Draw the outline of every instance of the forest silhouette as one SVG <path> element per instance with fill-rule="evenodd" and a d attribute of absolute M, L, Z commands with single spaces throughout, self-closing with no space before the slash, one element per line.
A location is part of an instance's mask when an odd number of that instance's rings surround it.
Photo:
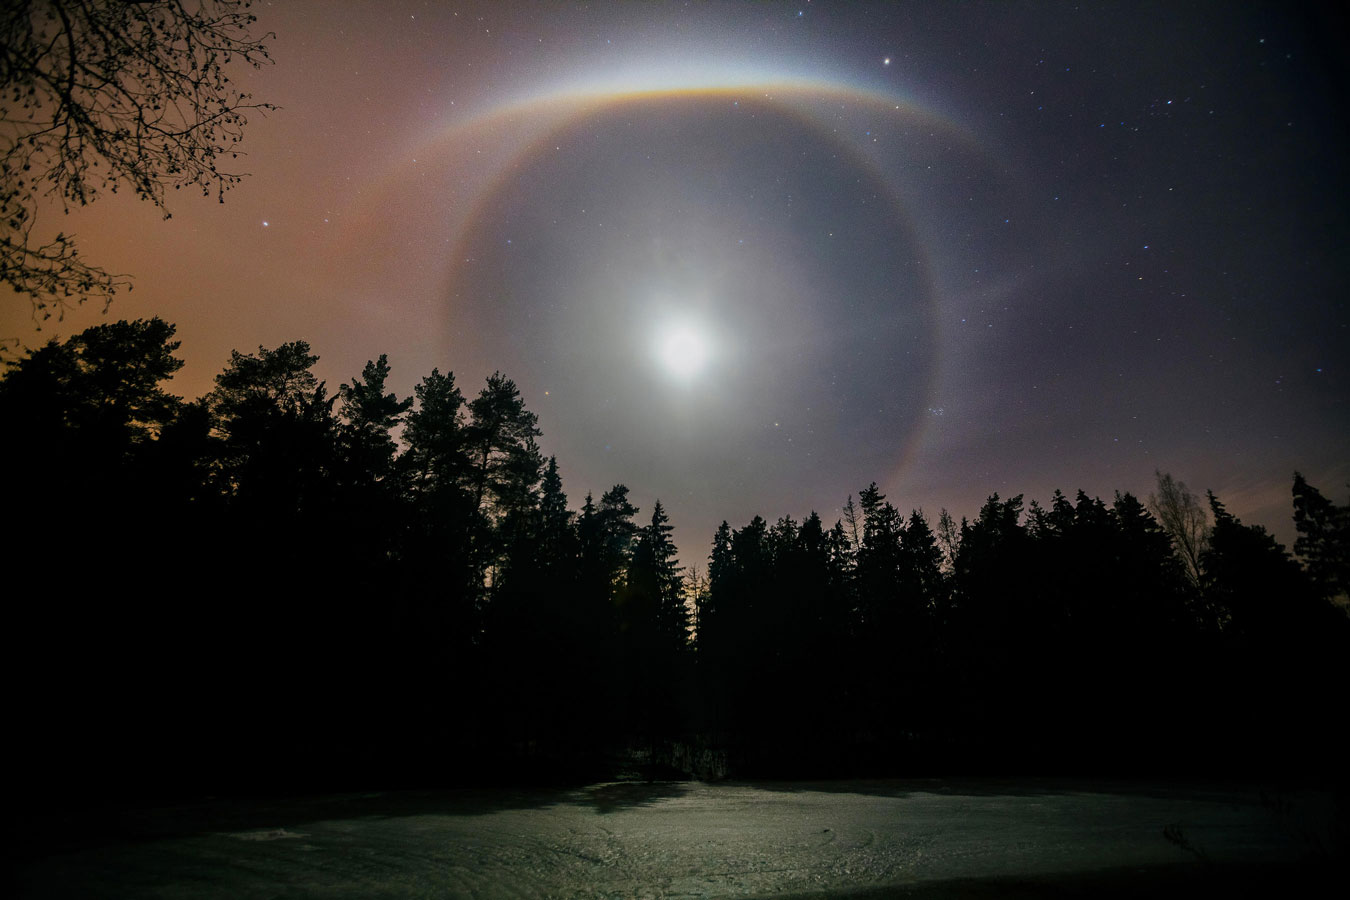
<path fill-rule="evenodd" d="M 718 527 L 708 552 L 677 553 L 663 504 L 639 511 L 621 484 L 571 510 L 555 460 L 540 453 L 538 421 L 510 379 L 497 372 L 469 399 L 449 372 L 431 371 L 406 399 L 388 391 L 385 355 L 331 394 L 312 372 L 317 358 L 303 340 L 232 357 L 210 394 L 188 403 L 165 390 L 180 361 L 173 326 L 157 318 L 104 324 L 22 354 L 0 377 L 12 744 L 29 791 L 106 795 L 457 784 L 671 773 L 710 778 L 1029 772 L 1319 775 L 1340 766 L 1350 575 L 1350 511 L 1294 475 L 1296 557 L 1209 495 L 1208 507 L 1167 475 L 1150 503 L 1120 492 L 1110 501 L 1056 492 L 1047 506 L 992 495 L 972 521 L 904 513 L 870 484 L 832 525 L 815 515 Z"/>

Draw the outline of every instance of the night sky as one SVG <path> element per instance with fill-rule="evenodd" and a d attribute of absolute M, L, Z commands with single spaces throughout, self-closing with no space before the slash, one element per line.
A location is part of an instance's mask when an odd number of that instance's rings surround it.
<path fill-rule="evenodd" d="M 111 195 L 55 224 L 77 235 L 91 261 L 135 278 L 107 318 L 163 317 L 178 324 L 186 364 L 171 389 L 190 398 L 209 390 L 231 351 L 309 340 L 331 391 L 387 352 L 401 397 L 434 367 L 451 370 L 470 397 L 497 368 L 515 380 L 543 428 L 542 449 L 557 455 L 572 506 L 622 481 L 646 517 L 659 496 L 672 517 L 684 562 L 702 563 L 716 523 L 819 512 L 831 524 L 847 496 L 875 480 L 899 508 L 972 516 L 991 492 L 1047 501 L 1053 490 L 1149 494 L 1156 468 L 1219 495 L 1234 513 L 1291 541 L 1289 486 L 1295 469 L 1341 503 L 1350 477 L 1346 66 L 1331 18 L 1284 4 L 814 3 L 780 4 L 278 3 L 258 10 L 275 65 L 232 73 L 281 110 L 249 121 L 245 180 L 225 201 L 174 195 L 166 222 L 151 205 Z M 0 333 L 34 345 L 106 319 L 94 304 L 34 331 L 27 303 L 15 297 L 0 308 Z"/>

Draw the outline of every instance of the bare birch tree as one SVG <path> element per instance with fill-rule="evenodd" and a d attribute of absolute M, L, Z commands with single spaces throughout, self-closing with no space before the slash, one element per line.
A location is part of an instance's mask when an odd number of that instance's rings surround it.
<path fill-rule="evenodd" d="M 1157 492 L 1149 495 L 1148 506 L 1150 511 L 1172 538 L 1176 554 L 1181 559 L 1192 582 L 1197 587 L 1200 583 L 1200 559 L 1208 540 L 1208 517 L 1203 504 L 1198 496 L 1190 492 L 1184 483 L 1173 479 L 1170 474 L 1155 471 L 1157 482 Z"/>

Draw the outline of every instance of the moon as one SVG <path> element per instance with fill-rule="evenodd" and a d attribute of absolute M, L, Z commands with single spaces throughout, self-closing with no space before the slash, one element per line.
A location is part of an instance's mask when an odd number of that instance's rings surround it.
<path fill-rule="evenodd" d="M 695 324 L 686 322 L 666 326 L 659 335 L 656 344 L 656 356 L 667 374 L 681 382 L 692 380 L 706 367 L 710 351 L 710 342 L 705 332 Z"/>

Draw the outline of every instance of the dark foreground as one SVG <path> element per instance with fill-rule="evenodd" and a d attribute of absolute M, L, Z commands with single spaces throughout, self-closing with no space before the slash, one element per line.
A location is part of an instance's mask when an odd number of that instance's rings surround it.
<path fill-rule="evenodd" d="M 17 824 L 9 847 L 20 858 L 11 870 L 20 897 L 256 898 L 533 897 L 728 897 L 782 895 L 828 897 L 1301 896 L 1340 892 L 1339 826 L 1331 796 L 1319 791 L 1073 780 L 917 780 L 901 781 L 741 784 L 674 782 L 597 784 L 581 788 L 338 795 L 284 800 L 220 800 L 143 810 L 55 815 Z"/>

